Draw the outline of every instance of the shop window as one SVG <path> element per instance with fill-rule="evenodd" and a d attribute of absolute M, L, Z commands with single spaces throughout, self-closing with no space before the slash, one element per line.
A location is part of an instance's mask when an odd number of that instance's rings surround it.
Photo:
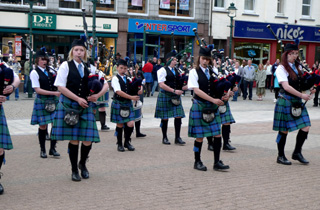
<path fill-rule="evenodd" d="M 239 60 L 247 60 L 252 59 L 255 64 L 265 63 L 268 59 L 269 61 L 270 51 L 270 44 L 260 43 L 259 43 L 240 42 L 236 43 L 235 42 L 234 53 L 234 58 L 238 59 Z"/>
<path fill-rule="evenodd" d="M 245 0 L 245 4 L 244 8 L 246 12 L 254 12 L 254 8 L 255 0 Z"/>
<path fill-rule="evenodd" d="M 96 8 L 97 10 L 110 11 L 115 11 L 116 6 L 115 3 L 116 5 L 116 0 L 99 0 L 98 2 L 97 0 Z"/>
<path fill-rule="evenodd" d="M 311 0 L 303 0 L 302 5 L 302 16 L 308 16 L 309 18 L 310 14 L 311 2 Z"/>
<path fill-rule="evenodd" d="M 284 13 L 284 0 L 277 0 L 277 11 L 278 15 L 283 15 Z"/>
<path fill-rule="evenodd" d="M 0 3 L 3 4 L 18 5 L 29 5 L 29 2 L 26 0 L 0 0 Z M 46 0 L 37 0 L 36 2 L 35 0 L 33 5 L 36 6 L 46 6 Z"/>
<path fill-rule="evenodd" d="M 133 13 L 141 13 L 145 14 L 147 9 L 146 10 L 147 6 L 147 0 L 128 0 L 128 12 Z"/>
<path fill-rule="evenodd" d="M 78 9 L 81 9 L 81 0 L 59 0 L 59 7 L 62 8 Z"/>
<path fill-rule="evenodd" d="M 215 0 L 214 3 L 214 7 L 217 8 L 224 8 L 224 0 Z"/>
<path fill-rule="evenodd" d="M 194 15 L 194 0 L 160 0 L 159 5 L 159 15 L 173 16 L 184 17 L 193 17 Z"/>

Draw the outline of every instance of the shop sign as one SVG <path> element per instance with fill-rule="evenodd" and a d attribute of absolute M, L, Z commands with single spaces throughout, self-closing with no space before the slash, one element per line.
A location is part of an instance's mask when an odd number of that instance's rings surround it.
<path fill-rule="evenodd" d="M 139 19 L 129 19 L 128 28 L 128 32 L 133 33 L 143 33 L 144 29 L 144 26 L 146 26 L 146 31 L 149 32 L 156 32 L 162 34 L 171 34 L 173 31 L 174 35 L 177 35 L 194 36 L 193 28 L 197 28 L 198 24 L 197 23 L 187 22 L 166 21 L 153 20 Z"/>
<path fill-rule="evenodd" d="M 21 38 L 23 37 L 19 36 L 15 36 L 15 43 L 14 41 L 15 47 L 15 56 L 22 56 L 22 43 Z"/>
<path fill-rule="evenodd" d="M 266 39 L 270 39 L 274 40 L 275 39 L 273 35 L 267 27 L 268 24 L 270 24 L 271 28 L 278 37 L 279 39 L 284 40 L 291 40 L 300 39 L 300 41 L 320 42 L 320 27 L 316 27 L 297 25 L 282 24 L 266 23 L 257 22 L 239 21 L 235 21 L 234 37 L 239 38 L 243 38 Z"/>
<path fill-rule="evenodd" d="M 56 29 L 56 15 L 54 14 L 46 14 L 34 13 L 32 17 L 32 28 L 43 29 Z"/>

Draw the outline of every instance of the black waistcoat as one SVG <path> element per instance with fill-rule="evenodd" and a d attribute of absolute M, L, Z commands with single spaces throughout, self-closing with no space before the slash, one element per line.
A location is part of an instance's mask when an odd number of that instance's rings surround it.
<path fill-rule="evenodd" d="M 129 86 L 128 84 L 129 82 L 128 77 L 126 83 L 123 81 L 122 77 L 118 74 L 116 75 L 118 79 L 120 85 L 121 91 L 126 92 L 124 93 L 129 94 Z M 124 98 L 122 97 L 117 94 L 115 93 L 117 92 L 114 92 L 114 96 L 113 98 L 117 100 L 121 101 L 130 100 L 126 98 Z"/>
<path fill-rule="evenodd" d="M 215 97 L 214 92 L 214 87 L 213 83 L 215 79 L 212 75 L 213 73 L 213 72 L 210 68 L 209 71 L 210 77 L 209 81 L 206 75 L 202 70 L 200 67 L 196 69 L 197 75 L 198 75 L 198 79 L 199 89 L 206 93 L 208 95 L 212 97 Z M 194 98 L 201 101 L 207 101 L 203 99 L 202 98 L 195 94 Z"/>
<path fill-rule="evenodd" d="M 180 78 L 179 73 L 174 67 L 175 75 L 173 73 L 170 69 L 169 67 L 165 67 L 166 73 L 167 73 L 166 80 L 164 83 L 168 86 L 172 88 L 177 90 L 181 90 L 182 88 L 181 84 L 180 83 Z"/>
<path fill-rule="evenodd" d="M 87 68 L 85 66 L 84 69 L 84 75 L 82 79 L 80 75 L 80 74 L 73 60 L 68 62 L 69 72 L 68 74 L 66 87 L 72 92 L 78 96 L 85 99 L 89 96 L 88 80 L 89 72 Z"/>
<path fill-rule="evenodd" d="M 295 89 L 296 90 L 300 92 L 301 92 L 301 78 L 298 74 L 297 77 L 299 77 L 295 80 L 292 80 L 288 75 L 288 81 L 289 85 Z M 286 95 L 288 95 L 296 97 L 297 96 L 295 96 L 284 90 L 284 89 L 281 84 L 279 84 L 280 88 L 281 93 L 282 92 L 284 91 Z"/>
<path fill-rule="evenodd" d="M 39 76 L 39 78 L 40 88 L 49 91 L 55 91 L 58 89 L 53 85 L 56 78 L 52 76 L 54 75 L 46 69 L 48 76 L 39 68 L 38 67 L 35 69 Z"/>

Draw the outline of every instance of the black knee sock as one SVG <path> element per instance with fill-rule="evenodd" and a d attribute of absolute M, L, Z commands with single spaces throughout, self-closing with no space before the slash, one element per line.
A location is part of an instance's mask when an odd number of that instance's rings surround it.
<path fill-rule="evenodd" d="M 161 125 L 163 126 L 161 126 L 163 137 L 163 138 L 167 138 L 167 134 L 168 120 L 161 120 Z"/>
<path fill-rule="evenodd" d="M 87 146 L 82 143 L 81 148 L 81 155 L 79 163 L 82 163 L 80 164 L 85 165 L 87 159 L 90 151 L 92 147 L 92 144 L 91 144 L 88 146 Z"/>
<path fill-rule="evenodd" d="M 56 140 L 51 140 L 50 145 L 50 150 L 54 150 L 57 142 Z"/>
<path fill-rule="evenodd" d="M 1 169 L 3 161 L 4 161 L 5 152 L 3 152 L 3 153 L 0 157 L 0 169 Z"/>
<path fill-rule="evenodd" d="M 132 127 L 125 126 L 124 131 L 125 138 L 125 142 L 130 142 L 131 140 L 131 135 L 133 131 L 134 128 Z"/>
<path fill-rule="evenodd" d="M 221 146 L 222 145 L 221 142 L 221 137 L 214 137 L 213 143 L 214 151 L 214 163 L 216 163 L 220 160 L 220 156 Z"/>
<path fill-rule="evenodd" d="M 99 111 L 99 119 L 102 127 L 103 125 L 104 127 L 106 120 L 106 112 L 104 111 Z"/>
<path fill-rule="evenodd" d="M 277 139 L 278 155 L 279 156 L 285 156 L 284 151 L 285 146 L 286 142 L 287 134 L 283 133 L 279 131 Z"/>
<path fill-rule="evenodd" d="M 211 136 L 209 137 L 207 137 L 208 145 L 213 145 L 213 137 Z"/>
<path fill-rule="evenodd" d="M 294 151 L 294 153 L 301 153 L 301 150 L 304 143 L 307 138 L 308 134 L 308 132 L 303 131 L 300 129 L 296 137 L 296 143 Z"/>
<path fill-rule="evenodd" d="M 174 121 L 175 132 L 175 136 L 176 140 L 178 138 L 180 138 L 181 124 L 181 118 L 175 118 Z"/>
<path fill-rule="evenodd" d="M 222 133 L 223 143 L 224 145 L 228 144 L 230 137 L 230 125 L 222 125 Z"/>
<path fill-rule="evenodd" d="M 202 142 L 199 142 L 195 140 L 194 145 L 194 150 L 193 148 L 195 158 L 195 162 L 201 161 L 201 154 Z"/>
<path fill-rule="evenodd" d="M 141 120 L 135 122 L 135 126 L 136 134 L 140 134 L 140 130 Z"/>
<path fill-rule="evenodd" d="M 117 137 L 117 144 L 120 146 L 124 145 L 122 143 L 123 129 L 124 128 L 116 127 Z"/>
<path fill-rule="evenodd" d="M 41 130 L 39 127 L 38 135 L 40 147 L 42 151 L 45 151 L 45 144 L 46 140 L 47 130 Z"/>
<path fill-rule="evenodd" d="M 78 162 L 78 151 L 79 145 L 76 145 L 69 143 L 68 147 L 69 149 L 69 153 L 70 163 L 71 161 L 72 172 L 77 172 L 78 170 L 77 166 Z"/>

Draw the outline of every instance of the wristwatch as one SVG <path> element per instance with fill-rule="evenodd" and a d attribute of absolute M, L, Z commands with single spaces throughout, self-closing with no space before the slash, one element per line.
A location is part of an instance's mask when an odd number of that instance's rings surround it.
<path fill-rule="evenodd" d="M 13 87 L 13 91 L 17 88 L 13 85 L 10 85 Z"/>

